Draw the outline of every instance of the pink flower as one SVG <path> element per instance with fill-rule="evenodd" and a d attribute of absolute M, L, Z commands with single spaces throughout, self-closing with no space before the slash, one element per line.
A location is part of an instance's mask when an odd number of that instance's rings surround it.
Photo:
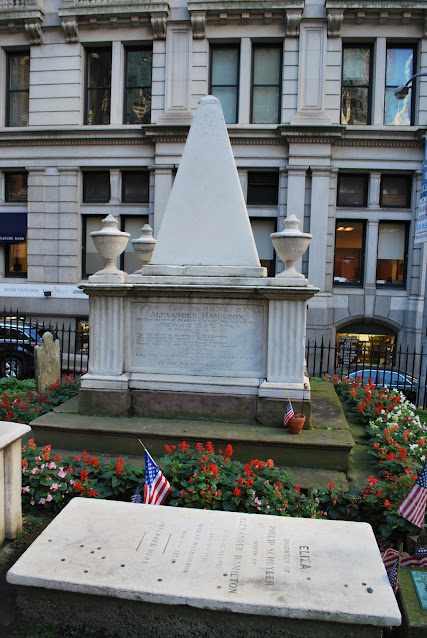
<path fill-rule="evenodd" d="M 22 467 L 22 474 L 28 473 L 26 472 L 28 471 L 26 467 Z"/>
<path fill-rule="evenodd" d="M 62 484 L 54 483 L 52 483 L 50 489 L 51 491 L 55 491 L 59 489 L 60 488 Z"/>
<path fill-rule="evenodd" d="M 51 494 L 49 492 L 46 498 L 46 502 L 49 502 L 53 500 L 53 498 Z"/>
<path fill-rule="evenodd" d="M 38 468 L 36 467 L 32 469 L 31 472 L 34 475 L 38 473 Z"/>
<path fill-rule="evenodd" d="M 41 457 L 40 456 L 36 456 L 35 459 L 35 461 L 41 461 Z"/>
<path fill-rule="evenodd" d="M 45 498 L 41 498 L 39 501 L 39 505 L 40 504 L 44 505 L 46 503 L 46 499 Z"/>
<path fill-rule="evenodd" d="M 31 503 L 30 504 L 33 506 L 35 503 L 33 500 L 29 502 Z"/>
<path fill-rule="evenodd" d="M 60 467 L 60 471 L 58 473 L 58 477 L 61 478 L 65 478 L 66 476 L 66 472 L 64 472 L 63 467 Z"/>
<path fill-rule="evenodd" d="M 43 463 L 40 467 L 41 469 L 41 471 L 43 471 L 46 465 L 46 464 Z"/>
<path fill-rule="evenodd" d="M 53 461 L 48 464 L 48 469 L 53 470 L 51 469 L 56 469 L 56 465 Z"/>
<path fill-rule="evenodd" d="M 22 492 L 25 493 L 27 492 L 27 494 L 30 490 L 29 486 L 26 486 L 22 488 Z"/>

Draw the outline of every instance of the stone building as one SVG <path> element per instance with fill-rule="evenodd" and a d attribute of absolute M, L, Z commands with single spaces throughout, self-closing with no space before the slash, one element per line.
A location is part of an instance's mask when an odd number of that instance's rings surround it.
<path fill-rule="evenodd" d="M 221 100 L 261 262 L 272 276 L 281 266 L 274 255 L 269 233 L 282 229 L 286 214 L 295 213 L 314 238 L 300 267 L 320 293 L 309 301 L 308 337 L 332 339 L 352 336 L 373 345 L 420 346 L 426 270 L 426 248 L 413 242 L 427 122 L 427 78 L 417 79 L 404 101 L 394 98 L 394 89 L 416 73 L 427 71 L 427 10 L 416 0 L 311 0 L 175 0 L 152 2 L 145 0 L 0 0 L 0 242 L 0 305 L 34 317 L 67 319 L 72 326 L 86 323 L 89 302 L 76 285 L 102 265 L 89 235 L 109 212 L 119 218 L 121 228 L 136 238 L 148 220 L 157 235 L 195 107 L 201 97 L 211 92 Z M 137 266 L 130 243 L 122 259 L 123 269 L 132 273 Z"/>

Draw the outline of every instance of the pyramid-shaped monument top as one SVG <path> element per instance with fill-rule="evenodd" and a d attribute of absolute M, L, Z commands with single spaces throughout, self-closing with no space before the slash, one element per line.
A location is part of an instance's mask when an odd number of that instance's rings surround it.
<path fill-rule="evenodd" d="M 163 218 L 150 266 L 142 267 L 141 274 L 177 274 L 207 276 L 211 275 L 265 277 L 265 269 L 261 268 L 246 207 L 219 100 L 211 95 L 201 99 L 196 110 L 173 187 Z"/>

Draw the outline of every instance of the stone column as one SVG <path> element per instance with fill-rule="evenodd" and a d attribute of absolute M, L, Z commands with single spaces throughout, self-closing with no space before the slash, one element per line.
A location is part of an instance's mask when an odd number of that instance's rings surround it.
<path fill-rule="evenodd" d="M 376 288 L 376 272 L 377 258 L 378 236 L 378 221 L 368 220 L 366 229 L 365 248 L 365 260 L 364 287 L 371 287 Z"/>
<path fill-rule="evenodd" d="M 112 57 L 111 80 L 111 96 L 110 119 L 110 123 L 113 125 L 119 125 L 123 123 L 123 114 L 122 110 L 123 100 L 123 92 L 124 80 L 123 76 L 124 72 L 124 50 L 121 41 L 113 41 L 112 46 Z"/>
<path fill-rule="evenodd" d="M 240 54 L 239 85 L 239 104 L 238 123 L 243 124 L 249 123 L 250 119 L 251 87 L 251 39 L 246 37 L 241 39 Z"/>
<path fill-rule="evenodd" d="M 28 224 L 27 239 L 28 271 L 27 280 L 29 283 L 34 282 L 45 282 L 45 268 L 44 259 L 46 226 L 45 225 L 45 168 L 38 169 L 30 169 L 28 173 Z"/>
<path fill-rule="evenodd" d="M 287 190 L 287 199 L 286 216 L 288 215 L 295 214 L 300 221 L 299 229 L 303 232 L 304 226 L 305 192 L 306 184 L 306 175 L 308 166 L 288 165 L 287 170 L 288 177 Z M 302 258 L 296 262 L 295 267 L 298 272 L 302 272 Z M 282 231 L 282 225 L 277 229 Z"/>
<path fill-rule="evenodd" d="M 373 91 L 372 102 L 374 106 L 371 120 L 373 125 L 384 125 L 384 110 L 385 88 L 386 51 L 386 38 L 382 37 L 378 37 L 376 40 L 375 53 L 373 69 Z"/>
<path fill-rule="evenodd" d="M 110 204 L 118 205 L 121 203 L 120 184 L 120 170 L 110 170 L 110 189 L 111 187 L 110 196 Z"/>
<path fill-rule="evenodd" d="M 22 526 L 21 491 L 22 482 L 21 459 L 21 438 L 32 429 L 27 425 L 4 422 L 0 422 L 0 545 L 5 537 L 9 539 L 14 539 L 21 530 Z"/>
<path fill-rule="evenodd" d="M 80 253 L 80 230 L 79 207 L 79 170 L 75 168 L 59 167 L 59 261 L 59 283 L 76 283 L 79 279 Z"/>
<path fill-rule="evenodd" d="M 329 185 L 331 170 L 329 167 L 311 167 L 312 173 L 311 207 L 310 232 L 313 237 L 310 244 L 309 251 L 309 260 L 308 279 L 311 284 L 319 288 L 321 292 L 325 290 L 325 283 L 327 252 L 328 220 L 329 196 Z"/>
<path fill-rule="evenodd" d="M 369 190 L 368 199 L 368 208 L 379 208 L 380 192 L 381 173 L 379 172 L 372 172 L 370 176 Z"/>
<path fill-rule="evenodd" d="M 163 217 L 172 187 L 173 183 L 173 173 L 174 165 L 159 165 L 155 164 L 152 168 L 154 168 L 154 236 L 157 236 Z"/>

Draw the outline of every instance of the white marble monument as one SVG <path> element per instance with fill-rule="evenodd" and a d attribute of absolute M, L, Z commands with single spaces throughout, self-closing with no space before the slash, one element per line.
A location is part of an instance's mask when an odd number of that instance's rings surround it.
<path fill-rule="evenodd" d="M 208 417 L 214 414 L 216 418 L 281 424 L 286 392 L 296 404 L 303 399 L 309 402 L 309 383 L 305 373 L 306 302 L 317 292 L 300 273 L 268 278 L 260 264 L 219 100 L 209 95 L 201 100 L 196 111 L 150 264 L 121 279 L 112 273 L 110 282 L 104 270 L 91 276 L 83 288 L 90 298 L 90 350 L 89 371 L 82 379 L 79 410 L 84 413 L 126 414 L 132 404 L 134 414 L 155 415 L 157 406 L 167 404 L 170 417 Z M 310 236 L 304 235 L 305 248 Z"/>

